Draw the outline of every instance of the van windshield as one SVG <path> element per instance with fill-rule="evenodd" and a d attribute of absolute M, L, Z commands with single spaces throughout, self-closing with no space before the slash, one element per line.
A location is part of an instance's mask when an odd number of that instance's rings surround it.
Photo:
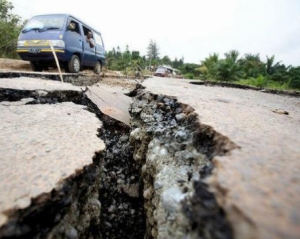
<path fill-rule="evenodd" d="M 41 32 L 41 31 L 54 30 L 62 30 L 64 25 L 65 20 L 65 16 L 61 15 L 39 15 L 41 16 L 36 16 L 30 19 L 25 26 L 22 31 L 22 33 L 25 33 L 33 30 Z"/>

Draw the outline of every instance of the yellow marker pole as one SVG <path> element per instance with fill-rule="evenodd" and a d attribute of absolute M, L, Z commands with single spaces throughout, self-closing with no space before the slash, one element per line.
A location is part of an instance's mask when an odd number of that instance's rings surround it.
<path fill-rule="evenodd" d="M 51 42 L 49 40 L 49 43 L 50 47 L 55 59 L 57 67 L 58 68 L 61 81 L 64 82 L 63 79 L 60 67 L 59 62 L 58 60 L 55 52 Z"/>

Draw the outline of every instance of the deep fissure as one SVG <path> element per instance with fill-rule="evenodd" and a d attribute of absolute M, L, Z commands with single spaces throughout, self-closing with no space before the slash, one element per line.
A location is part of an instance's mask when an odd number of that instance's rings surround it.
<path fill-rule="evenodd" d="M 131 142 L 134 146 L 134 159 L 141 164 L 144 184 L 144 194 L 146 218 L 146 238 L 233 238 L 231 228 L 222 209 L 219 207 L 213 194 L 209 192 L 208 187 L 202 180 L 212 173 L 213 165 L 211 161 L 215 155 L 223 155 L 238 147 L 226 137 L 218 133 L 212 127 L 199 123 L 197 115 L 190 106 L 179 103 L 175 98 L 162 95 L 157 95 L 141 90 L 136 91 L 136 96 L 131 106 L 130 111 L 132 117 L 131 124 Z"/>
<path fill-rule="evenodd" d="M 156 95 L 146 92 L 138 85 L 136 91 L 130 95 L 135 97 L 130 109 L 132 119 L 131 128 L 103 114 L 82 92 L 68 91 L 62 91 L 48 92 L 42 95 L 37 91 L 24 91 L 9 89 L 0 89 L 0 101 L 17 101 L 23 98 L 34 98 L 28 104 L 47 104 L 70 101 L 87 106 L 86 109 L 96 114 L 103 123 L 103 127 L 99 131 L 99 136 L 105 143 L 107 147 L 103 152 L 96 153 L 92 165 L 85 167 L 81 173 L 68 179 L 60 190 L 55 190 L 32 201 L 32 205 L 26 209 L 9 212 L 10 216 L 9 223 L 0 229 L 0 238 L 29 238 L 43 238 L 50 233 L 58 238 L 155 238 L 166 234 L 160 234 L 161 227 L 158 214 L 167 217 L 165 226 L 178 227 L 176 219 L 181 212 L 185 221 L 184 226 L 179 226 L 179 234 L 174 232 L 174 238 L 180 237 L 182 233 L 198 235 L 194 238 L 232 238 L 232 232 L 223 210 L 218 206 L 213 194 L 209 192 L 208 187 L 202 180 L 210 174 L 213 168 L 211 160 L 215 155 L 225 154 L 237 146 L 225 137 L 214 131 L 211 127 L 198 123 L 197 116 L 191 107 L 178 103 L 176 99 L 162 95 Z M 170 163 L 171 168 L 182 167 L 184 177 L 175 180 L 176 187 L 170 186 L 164 188 L 158 175 L 161 171 L 161 164 L 150 163 L 155 156 L 159 160 L 166 160 L 162 165 Z M 168 206 L 168 194 L 160 191 L 164 189 L 171 194 L 185 195 L 178 205 Z M 68 215 L 76 212 L 84 218 L 92 215 L 85 229 L 77 229 L 83 221 Z M 33 225 L 29 222 L 40 222 L 39 218 L 49 213 L 50 209 L 52 215 L 47 222 Z M 87 188 L 83 182 L 90 182 L 92 186 Z M 73 201 L 77 202 L 79 208 L 75 209 Z M 167 213 L 157 211 L 166 209 Z M 166 204 L 161 208 L 158 204 Z M 90 211 L 94 209 L 97 213 Z"/>

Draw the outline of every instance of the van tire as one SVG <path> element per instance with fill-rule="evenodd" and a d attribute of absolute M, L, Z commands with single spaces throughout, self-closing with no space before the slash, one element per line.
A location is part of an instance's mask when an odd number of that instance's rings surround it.
<path fill-rule="evenodd" d="M 102 71 L 102 66 L 100 62 L 98 61 L 97 61 L 93 69 L 94 73 L 98 75 L 100 75 Z"/>
<path fill-rule="evenodd" d="M 30 61 L 30 65 L 32 70 L 36 72 L 40 72 L 44 70 L 43 69 L 44 67 L 37 62 L 34 61 Z"/>
<path fill-rule="evenodd" d="M 71 73 L 79 73 L 81 66 L 79 57 L 77 55 L 73 55 L 68 63 L 68 71 Z"/>

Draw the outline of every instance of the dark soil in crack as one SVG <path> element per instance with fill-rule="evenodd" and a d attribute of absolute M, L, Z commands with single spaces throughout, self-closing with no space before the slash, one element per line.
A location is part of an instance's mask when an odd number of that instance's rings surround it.
<path fill-rule="evenodd" d="M 148 216 L 146 220 L 147 229 L 145 238 L 171 238 L 171 235 L 177 238 L 182 238 L 172 230 L 180 230 L 181 233 L 186 233 L 187 239 L 191 232 L 199 238 L 230 239 L 233 238 L 232 230 L 224 212 L 217 202 L 214 195 L 210 192 L 208 187 L 202 180 L 211 174 L 213 167 L 211 160 L 217 155 L 224 155 L 238 147 L 226 137 L 218 133 L 211 127 L 200 123 L 194 111 L 190 106 L 179 103 L 175 98 L 162 95 L 156 95 L 143 91 L 141 87 L 135 92 L 136 96 L 131 106 L 130 111 L 132 118 L 132 132 L 136 132 L 130 141 L 134 146 L 134 156 L 146 169 L 143 175 L 144 184 L 148 191 L 153 193 L 145 199 L 145 209 Z M 189 226 L 185 227 L 182 223 L 176 224 L 176 214 L 172 216 L 168 225 L 169 216 L 168 205 L 159 210 L 158 205 L 153 205 L 153 201 L 157 201 L 161 202 L 166 201 L 165 194 L 159 192 L 158 188 L 168 184 L 168 182 L 160 180 L 158 175 L 162 175 L 161 169 L 163 164 L 167 164 L 172 167 L 180 168 L 183 170 L 188 167 L 187 176 L 177 181 L 181 186 L 182 193 L 186 195 L 180 203 L 181 212 L 188 221 Z M 168 157 L 158 154 L 160 146 L 164 148 Z M 166 212 L 161 217 L 152 215 L 158 210 Z M 195 179 L 193 175 L 200 175 L 199 179 Z M 166 178 L 177 177 L 171 174 Z M 167 185 L 164 192 L 169 191 Z M 174 189 L 175 184 L 169 186 Z M 166 230 L 166 223 L 168 226 Z"/>
<path fill-rule="evenodd" d="M 106 150 L 95 154 L 92 165 L 87 166 L 80 172 L 66 180 L 60 188 L 55 189 L 51 192 L 33 199 L 31 205 L 25 209 L 8 212 L 9 220 L 0 230 L 0 238 L 45 238 L 49 237 L 58 238 L 143 238 L 145 231 L 145 225 L 142 190 L 142 182 L 139 168 L 132 159 L 132 149 L 128 146 L 130 127 L 105 115 L 82 92 L 70 91 L 53 91 L 42 97 L 37 91 L 6 89 L 0 89 L 0 101 L 18 101 L 24 98 L 33 98 L 28 104 L 54 104 L 60 102 L 71 102 L 78 104 L 85 105 L 87 110 L 96 114 L 103 123 L 103 127 L 99 131 L 98 135 L 106 143 Z"/>
<path fill-rule="evenodd" d="M 102 207 L 100 220 L 101 224 L 100 230 L 101 234 L 101 238 L 112 239 L 122 238 L 126 239 L 143 238 L 145 233 L 145 217 L 144 212 L 143 187 L 139 165 L 135 163 L 132 157 L 133 150 L 129 145 L 129 140 L 130 128 L 122 123 L 112 119 L 101 113 L 96 109 L 96 113 L 104 124 L 99 133 L 100 138 L 105 142 L 107 149 L 96 156 L 100 161 L 101 171 L 100 199 Z M 90 109 L 96 107 L 91 107 L 88 103 Z"/>

